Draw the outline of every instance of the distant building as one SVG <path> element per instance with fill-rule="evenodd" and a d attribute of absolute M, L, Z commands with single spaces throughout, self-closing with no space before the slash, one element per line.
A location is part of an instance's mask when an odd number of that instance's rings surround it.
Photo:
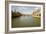
<path fill-rule="evenodd" d="M 41 10 L 40 12 L 41 9 L 39 7 L 38 9 L 33 11 L 32 15 L 35 16 L 41 16 Z"/>

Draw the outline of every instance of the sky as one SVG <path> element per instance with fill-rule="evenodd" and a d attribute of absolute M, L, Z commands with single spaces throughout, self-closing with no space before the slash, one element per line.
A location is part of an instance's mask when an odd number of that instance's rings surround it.
<path fill-rule="evenodd" d="M 31 6 L 13 6 L 12 5 L 11 10 L 15 11 L 16 9 L 16 11 L 21 13 L 24 14 L 31 14 L 33 10 L 38 8 L 39 7 Z"/>

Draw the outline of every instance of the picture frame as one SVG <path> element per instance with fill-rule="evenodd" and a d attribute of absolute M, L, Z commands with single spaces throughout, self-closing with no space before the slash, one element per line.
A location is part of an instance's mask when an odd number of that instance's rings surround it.
<path fill-rule="evenodd" d="M 5 32 L 7 34 L 7 33 L 22 33 L 22 32 L 39 32 L 39 31 L 42 32 L 42 31 L 45 31 L 45 3 L 38 3 L 38 2 L 24 2 L 23 1 L 21 2 L 21 1 L 7 1 L 5 2 Z M 42 22 L 41 23 L 42 23 L 42 26 L 41 29 L 40 28 L 37 29 L 37 28 L 36 29 L 35 28 L 32 28 L 32 30 L 30 28 L 27 27 L 27 28 L 25 28 L 23 29 L 23 28 L 22 29 L 21 28 L 20 29 L 17 29 L 15 30 L 14 28 L 13 29 L 11 28 L 11 30 L 10 30 L 9 23 L 11 25 L 9 21 L 11 18 L 9 18 L 9 16 L 12 17 L 10 16 L 11 14 L 8 12 L 12 10 L 9 10 L 9 7 L 10 7 L 9 4 L 11 4 L 11 6 L 15 4 L 22 4 L 23 5 L 24 4 L 25 5 L 25 4 L 29 4 L 30 5 L 30 4 L 35 4 L 35 5 L 42 5 L 43 8 L 42 8 L 43 10 L 42 10 L 43 12 L 42 12 L 43 14 L 40 14 L 44 16 L 41 16 L 42 18 L 41 19 L 42 19 Z M 25 29 L 27 29 L 25 30 Z M 16 31 L 16 30 L 18 30 Z M 10 14 L 10 15 L 9 14 Z M 34 30 L 33 30 L 34 29 Z M 9 30 L 10 30 L 10 31 Z"/>

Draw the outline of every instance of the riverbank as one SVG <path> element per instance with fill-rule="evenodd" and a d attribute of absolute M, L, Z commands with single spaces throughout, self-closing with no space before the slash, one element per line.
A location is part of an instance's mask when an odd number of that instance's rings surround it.
<path fill-rule="evenodd" d="M 40 18 L 42 16 L 37 16 L 31 15 L 34 17 Z"/>
<path fill-rule="evenodd" d="M 34 17 L 34 23 L 39 26 L 40 26 L 41 22 L 41 18 L 39 17 Z"/>

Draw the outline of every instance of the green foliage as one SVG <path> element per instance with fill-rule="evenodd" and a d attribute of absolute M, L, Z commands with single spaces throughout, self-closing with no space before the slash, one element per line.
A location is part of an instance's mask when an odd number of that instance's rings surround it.
<path fill-rule="evenodd" d="M 40 24 L 40 17 L 34 17 L 34 22 L 38 27 Z"/>
<path fill-rule="evenodd" d="M 21 13 L 15 10 L 16 11 L 12 11 L 12 17 L 17 17 L 23 15 Z"/>

